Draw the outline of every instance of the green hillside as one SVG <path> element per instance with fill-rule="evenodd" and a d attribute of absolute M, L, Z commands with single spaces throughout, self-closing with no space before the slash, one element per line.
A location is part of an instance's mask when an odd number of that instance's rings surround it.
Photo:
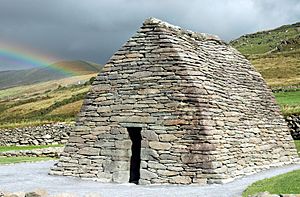
<path fill-rule="evenodd" d="M 246 57 L 250 60 L 250 61 L 261 74 L 268 84 L 275 92 L 276 99 L 282 110 L 285 115 L 296 114 L 300 114 L 300 23 L 296 23 L 291 25 L 285 25 L 275 29 L 244 35 L 237 39 L 230 42 L 230 44 L 242 53 Z"/>
<path fill-rule="evenodd" d="M 283 52 L 294 51 L 300 48 L 300 23 L 296 23 L 291 25 L 285 25 L 275 29 L 266 31 L 263 31 L 251 34 L 247 34 L 242 36 L 241 37 L 230 42 L 230 44 L 240 51 L 243 54 L 247 56 L 255 54 L 262 54 L 276 52 Z"/>
<path fill-rule="evenodd" d="M 0 71 L 0 127 L 12 127 L 48 123 L 48 122 L 65 121 L 72 121 L 79 111 L 85 96 L 89 89 L 92 79 L 99 73 L 103 66 L 90 62 L 76 60 L 78 61 L 61 61 L 47 67 L 23 70 L 11 71 Z"/>
<path fill-rule="evenodd" d="M 267 31 L 257 32 L 258 33 L 244 35 L 237 39 L 230 42 L 230 46 L 231 45 L 240 51 L 243 55 L 247 57 L 256 68 L 262 75 L 269 85 L 273 88 L 285 86 L 300 86 L 300 23 L 296 23 L 291 25 L 285 25 L 275 29 Z"/>
<path fill-rule="evenodd" d="M 1 90 L 0 91 L 0 127 L 13 127 L 31 125 L 60 121 L 73 121 L 80 109 L 84 98 L 90 87 L 91 82 L 97 74 L 91 74 L 89 75 L 85 75 L 39 83 L 32 85 L 22 86 Z"/>
<path fill-rule="evenodd" d="M 94 73 L 98 73 L 102 68 L 104 66 L 91 62 L 79 60 L 74 60 L 76 61 L 62 61 L 54 63 L 51 67 L 55 66 L 57 68 L 64 69 L 62 70 L 70 71 L 75 75 L 85 75 Z"/>
<path fill-rule="evenodd" d="M 296 114 L 300 115 L 300 92 L 299 90 L 297 91 L 292 91 L 282 92 L 284 91 L 274 93 L 278 104 L 280 105 L 281 109 L 281 110 L 284 114 L 285 115 L 289 115 Z"/>
<path fill-rule="evenodd" d="M 5 89 L 7 88 L 33 84 L 47 81 L 60 79 L 67 78 L 71 76 L 77 76 L 86 75 L 90 74 L 97 73 L 102 69 L 102 66 L 97 64 L 85 61 L 78 60 L 76 61 L 61 61 L 48 66 L 49 67 L 42 67 L 30 69 L 22 70 L 18 70 L 0 71 L 0 89 Z"/>

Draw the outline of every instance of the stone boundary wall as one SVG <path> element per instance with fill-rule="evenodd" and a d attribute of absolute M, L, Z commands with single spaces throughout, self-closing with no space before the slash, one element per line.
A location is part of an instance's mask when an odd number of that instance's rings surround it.
<path fill-rule="evenodd" d="M 33 157 L 53 157 L 58 158 L 63 151 L 64 147 L 48 147 L 50 148 L 36 149 L 30 150 L 26 150 L 10 151 L 0 152 L 0 157 L 20 157 L 24 156 Z"/>
<path fill-rule="evenodd" d="M 47 124 L 39 126 L 19 128 L 4 129 L 0 129 L 0 146 L 24 145 L 38 145 L 59 144 L 64 144 L 68 141 L 69 135 L 74 123 L 68 123 L 70 124 L 62 123 L 56 123 L 54 124 Z M 288 127 L 290 128 L 292 136 L 294 140 L 300 140 L 300 115 L 292 115 L 294 116 L 289 116 L 285 118 L 286 122 L 288 123 Z"/>
<path fill-rule="evenodd" d="M 40 145 L 59 144 L 63 144 L 67 143 L 69 136 L 70 132 L 73 128 L 73 124 L 71 122 L 70 124 L 64 123 L 57 123 L 53 124 L 47 124 L 39 126 L 26 127 L 22 128 L 0 129 L 0 146 L 6 146 L 29 145 Z"/>
<path fill-rule="evenodd" d="M 289 129 L 290 127 L 291 134 L 294 140 L 300 140 L 300 115 L 297 116 L 295 115 L 287 117 L 285 119 L 288 124 Z"/>

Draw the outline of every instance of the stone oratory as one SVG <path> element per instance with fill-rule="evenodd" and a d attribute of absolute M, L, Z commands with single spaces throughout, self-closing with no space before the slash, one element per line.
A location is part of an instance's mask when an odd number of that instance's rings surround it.
<path fill-rule="evenodd" d="M 271 166 L 291 163 L 298 156 L 287 126 L 270 90 L 261 76 L 239 52 L 215 36 L 190 31 L 150 17 L 143 24 L 136 34 L 125 43 L 110 59 L 96 78 L 84 101 L 73 131 L 59 161 L 51 170 L 50 174 L 80 177 L 105 182 L 129 182 L 143 184 L 192 184 L 223 183 L 244 175 L 250 174 Z"/>

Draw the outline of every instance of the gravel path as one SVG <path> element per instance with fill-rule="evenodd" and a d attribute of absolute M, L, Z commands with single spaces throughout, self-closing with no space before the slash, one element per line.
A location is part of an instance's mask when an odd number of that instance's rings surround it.
<path fill-rule="evenodd" d="M 100 194 L 101 197 L 136 197 L 134 196 L 145 197 L 161 196 L 168 197 L 186 197 L 190 196 L 194 197 L 198 196 L 217 197 L 230 197 L 241 196 L 242 191 L 250 184 L 258 180 L 269 177 L 288 172 L 293 170 L 300 169 L 300 164 L 289 165 L 287 166 L 275 168 L 253 175 L 248 176 L 223 185 L 217 185 L 197 186 L 193 185 L 185 186 L 170 186 L 162 185 L 140 186 L 129 184 L 122 184 L 102 183 L 90 181 L 86 181 L 76 178 L 56 176 L 50 176 L 47 174 L 50 168 L 56 162 L 52 161 L 46 161 L 48 162 L 24 163 L 12 165 L 0 165 L 0 190 L 5 191 L 14 192 L 23 191 L 27 192 L 36 190 L 41 188 L 47 190 L 50 195 L 61 193 L 72 193 L 81 196 L 92 193 L 95 194 Z"/>

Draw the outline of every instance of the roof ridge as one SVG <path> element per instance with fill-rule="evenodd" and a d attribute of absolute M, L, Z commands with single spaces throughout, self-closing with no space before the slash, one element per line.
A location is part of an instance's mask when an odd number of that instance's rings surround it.
<path fill-rule="evenodd" d="M 202 40 L 200 41 L 207 40 L 214 40 L 218 41 L 222 43 L 226 43 L 216 35 L 205 33 L 195 32 L 191 30 L 181 28 L 181 27 L 173 25 L 169 23 L 153 17 L 149 17 L 151 18 L 147 18 L 144 22 L 143 25 L 157 25 L 157 26 L 171 29 L 174 31 L 179 32 L 183 34 L 189 35 L 191 37 L 197 40 Z"/>

